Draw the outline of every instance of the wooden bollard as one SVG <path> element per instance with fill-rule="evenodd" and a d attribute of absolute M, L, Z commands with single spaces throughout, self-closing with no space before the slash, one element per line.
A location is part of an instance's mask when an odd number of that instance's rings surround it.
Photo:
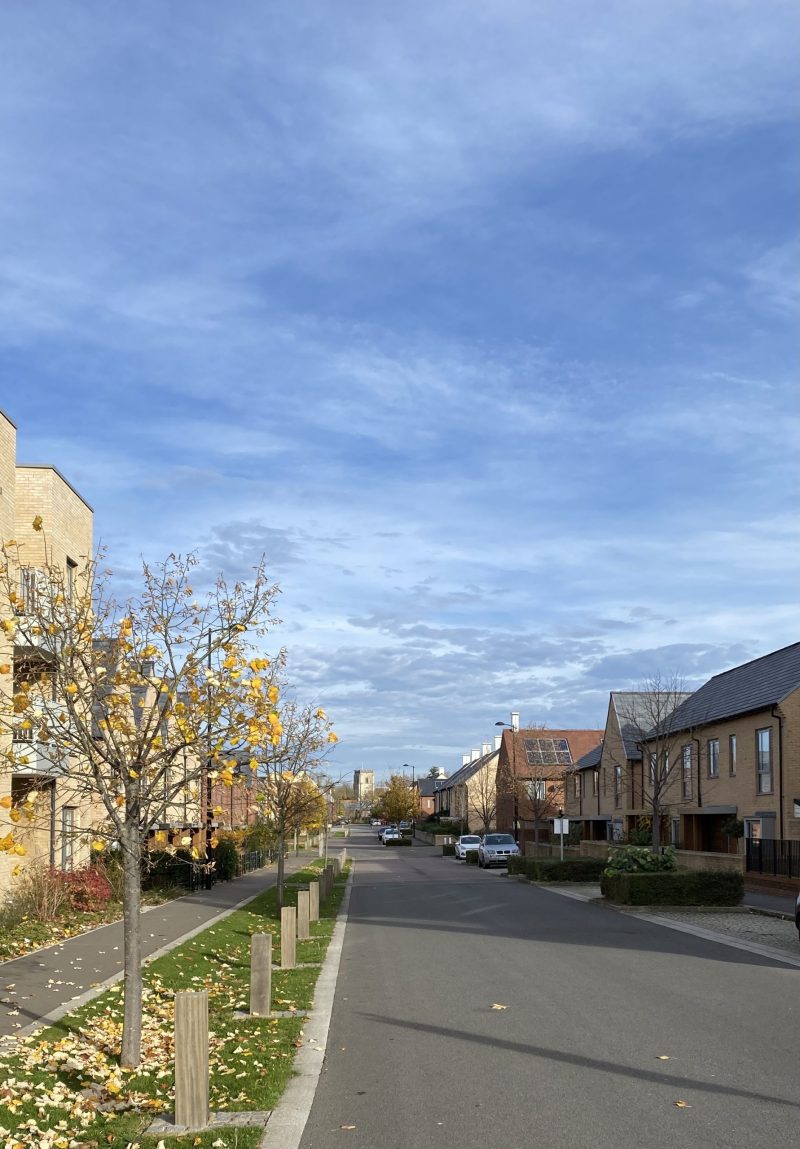
<path fill-rule="evenodd" d="M 347 851 L 344 847 L 341 852 L 340 859 L 341 869 L 343 870 L 346 864 L 347 860 Z"/>
<path fill-rule="evenodd" d="M 175 993 L 175 1015 L 174 1028 L 175 1050 L 175 1124 L 192 1130 L 206 1128 L 209 1118 L 208 995 L 207 991 L 180 991 Z"/>
<path fill-rule="evenodd" d="M 290 906 L 281 908 L 281 968 L 286 969 L 294 968 L 296 964 L 296 922 L 297 912 L 295 906 Z"/>
<path fill-rule="evenodd" d="M 269 1016 L 271 1009 L 272 940 L 272 934 L 256 934 L 251 936 L 250 1014 L 254 1016 Z"/>
<path fill-rule="evenodd" d="M 318 880 L 309 881 L 310 922 L 319 921 L 320 885 Z"/>
<path fill-rule="evenodd" d="M 304 941 L 310 939 L 310 892 L 307 890 L 299 890 L 297 897 L 297 940 Z"/>

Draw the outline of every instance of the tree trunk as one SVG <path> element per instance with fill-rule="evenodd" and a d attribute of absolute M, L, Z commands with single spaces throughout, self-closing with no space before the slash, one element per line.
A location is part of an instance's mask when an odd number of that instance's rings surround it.
<path fill-rule="evenodd" d="M 136 1068 L 140 1063 L 141 1055 L 142 1001 L 141 939 L 141 875 L 139 831 L 137 825 L 125 825 L 122 836 L 123 876 L 124 985 L 124 1012 L 122 1038 L 121 1065 L 125 1068 Z"/>
<path fill-rule="evenodd" d="M 653 853 L 659 853 L 661 848 L 661 826 L 660 809 L 658 805 L 654 804 L 652 815 L 651 832 L 651 849 Z"/>
<path fill-rule="evenodd" d="M 281 828 L 278 835 L 277 881 L 276 886 L 276 901 L 278 913 L 282 909 L 283 905 L 285 866 L 284 850 L 285 846 L 285 830 Z"/>

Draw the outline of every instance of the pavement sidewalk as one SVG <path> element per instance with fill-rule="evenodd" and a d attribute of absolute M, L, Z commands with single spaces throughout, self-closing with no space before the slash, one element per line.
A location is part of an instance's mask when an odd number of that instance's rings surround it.
<path fill-rule="evenodd" d="M 0 1035 L 21 1035 L 45 1022 L 51 1022 L 96 995 L 100 987 L 120 979 L 123 963 L 123 922 L 118 921 L 0 964 Z M 277 872 L 275 864 L 231 881 L 218 883 L 210 890 L 199 891 L 146 910 L 142 915 L 142 951 L 145 959 L 158 954 L 211 924 L 222 915 L 251 900 L 276 884 Z M 307 850 L 286 859 L 286 876 L 301 869 L 318 855 L 316 850 Z"/>

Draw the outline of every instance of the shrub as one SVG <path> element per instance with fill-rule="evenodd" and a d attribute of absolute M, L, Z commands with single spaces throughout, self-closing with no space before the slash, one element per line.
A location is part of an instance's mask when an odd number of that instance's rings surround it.
<path fill-rule="evenodd" d="M 657 853 L 644 846 L 624 845 L 611 851 L 604 871 L 610 874 L 623 873 L 645 873 L 674 871 L 676 867 L 674 847 L 670 846 Z"/>
<path fill-rule="evenodd" d="M 266 853 L 277 848 L 277 835 L 271 827 L 264 823 L 257 823 L 245 832 L 242 846 L 245 851 L 258 851 Z"/>
<path fill-rule="evenodd" d="M 215 874 L 219 880 L 227 881 L 236 877 L 239 869 L 239 851 L 235 840 L 227 836 L 222 836 L 213 850 L 213 857 L 215 864 Z"/>
<path fill-rule="evenodd" d="M 639 873 L 605 873 L 601 879 L 601 889 L 605 897 L 612 901 L 629 905 L 708 905 L 723 906 L 740 904 L 743 892 L 743 874 L 727 871 L 714 872 L 690 870 L 686 871 Z"/>
<path fill-rule="evenodd" d="M 58 875 L 64 886 L 66 891 L 70 909 L 79 912 L 96 912 L 102 910 L 111 899 L 113 891 L 111 883 L 99 867 L 89 865 L 71 872 L 63 872 Z"/>
<path fill-rule="evenodd" d="M 14 882 L 4 899 L 0 913 L 0 921 L 4 928 L 9 928 L 27 918 L 48 922 L 56 920 L 69 909 L 69 896 L 62 880 L 61 871 L 45 866 L 31 866 Z"/>
<path fill-rule="evenodd" d="M 385 843 L 386 846 L 391 847 L 409 847 L 412 845 L 412 841 L 410 837 L 401 837 L 397 839 L 389 838 Z"/>
<path fill-rule="evenodd" d="M 456 851 L 454 844 L 444 844 L 441 848 L 443 857 L 450 857 L 455 856 Z"/>
<path fill-rule="evenodd" d="M 477 865 L 479 857 L 477 850 L 469 850 L 465 852 L 465 860 L 466 864 L 471 865 Z"/>

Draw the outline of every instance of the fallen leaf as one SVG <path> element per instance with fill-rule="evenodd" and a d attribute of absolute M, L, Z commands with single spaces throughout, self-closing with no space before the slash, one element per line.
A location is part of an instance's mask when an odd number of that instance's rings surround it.
<path fill-rule="evenodd" d="M 491 1007 L 492 1010 L 498 1010 L 498 1011 L 507 1009 L 507 1005 L 497 1003 L 493 1003 Z"/>
<path fill-rule="evenodd" d="M 658 1055 L 657 1059 L 660 1060 L 665 1061 L 670 1059 L 669 1055 Z"/>
<path fill-rule="evenodd" d="M 352 1130 L 356 1128 L 356 1126 L 352 1124 L 344 1124 L 340 1126 L 340 1129 L 345 1130 Z"/>
<path fill-rule="evenodd" d="M 675 1107 L 682 1108 L 688 1108 L 692 1106 L 684 1100 L 678 1100 L 674 1103 Z"/>

